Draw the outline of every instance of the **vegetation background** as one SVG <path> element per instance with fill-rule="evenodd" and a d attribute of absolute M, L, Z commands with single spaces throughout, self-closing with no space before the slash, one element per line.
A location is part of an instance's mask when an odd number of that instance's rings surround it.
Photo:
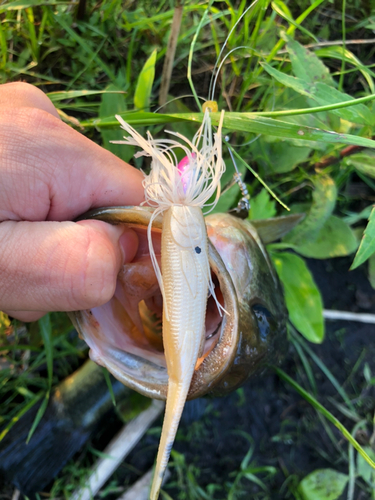
<path fill-rule="evenodd" d="M 369 464 L 374 458 L 374 344 L 371 329 L 357 336 L 358 324 L 332 323 L 324 342 L 323 299 L 310 270 L 324 286 L 332 288 L 332 276 L 325 280 L 328 271 L 338 269 L 342 301 L 325 291 L 325 306 L 374 311 L 375 263 L 375 216 L 373 211 L 375 167 L 374 136 L 375 114 L 374 54 L 375 6 L 371 2 L 318 0 L 280 1 L 259 0 L 250 10 L 247 1 L 132 1 L 110 0 L 83 2 L 18 0 L 0 3 L 0 82 L 24 80 L 42 88 L 56 105 L 62 119 L 136 167 L 148 168 L 140 159 L 134 161 L 132 148 L 110 144 L 122 135 L 113 116 L 117 113 L 142 132 L 150 129 L 153 135 L 162 135 L 165 124 L 190 137 L 201 119 L 199 96 L 216 101 L 226 112 L 224 125 L 229 135 L 230 149 L 224 150 L 227 171 L 223 186 L 230 182 L 234 172 L 230 151 L 245 179 L 251 198 L 250 219 L 262 219 L 294 213 L 306 213 L 304 220 L 288 235 L 268 248 L 284 286 L 290 316 L 288 373 L 277 368 L 268 378 L 239 390 L 227 401 L 207 404 L 201 419 L 182 428 L 173 457 L 172 478 L 163 495 L 175 499 L 294 498 L 306 499 L 374 498 L 374 474 Z M 43 400 L 34 429 L 56 384 L 78 367 L 87 356 L 87 350 L 73 334 L 65 315 L 52 313 L 38 323 L 25 326 L 1 318 L 0 420 L 3 437 L 26 410 Z M 67 498 L 84 477 L 103 443 L 98 438 L 64 468 L 47 495 L 53 498 Z M 114 499 L 123 489 L 124 476 L 128 482 L 144 471 L 134 455 L 99 496 Z M 203 450 L 219 446 L 210 434 L 220 428 L 221 417 L 233 422 L 233 433 L 215 436 L 237 457 L 225 465 Z M 222 195 L 217 211 L 225 211 L 236 206 L 241 194 L 236 183 Z M 138 454 L 152 458 L 156 451 L 158 427 L 139 446 Z M 274 420 L 252 431 L 248 421 L 257 417 L 250 407 L 259 408 L 259 416 L 270 410 Z M 177 45 L 175 55 L 168 44 L 171 32 L 176 34 Z M 350 278 L 341 278 L 350 266 L 361 268 Z M 163 68 L 165 59 L 171 61 L 172 79 Z M 2 498 L 11 498 L 11 490 L 5 484 Z M 371 304 L 364 307 L 363 293 Z M 186 441 L 197 444 L 189 449 Z M 143 407 L 139 400 L 133 408 Z M 179 28 L 178 11 L 182 14 Z"/>

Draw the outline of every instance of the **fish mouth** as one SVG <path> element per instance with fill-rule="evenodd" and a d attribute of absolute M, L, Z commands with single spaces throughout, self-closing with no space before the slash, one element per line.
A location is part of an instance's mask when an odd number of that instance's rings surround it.
<path fill-rule="evenodd" d="M 147 235 L 147 223 L 152 212 L 147 209 L 142 209 L 145 219 L 132 221 L 116 221 L 116 224 L 125 224 L 135 232 L 138 238 L 138 250 L 132 261 L 123 265 L 118 275 L 115 293 L 111 300 L 102 306 L 69 314 L 78 331 L 90 348 L 90 357 L 96 362 L 108 368 L 111 373 L 125 384 L 149 397 L 166 399 L 168 380 L 162 335 L 163 299 L 150 256 Z M 197 361 L 188 399 L 194 398 L 207 393 L 207 388 L 216 384 L 224 374 L 235 353 L 238 312 L 235 292 L 231 279 L 214 247 L 209 244 L 209 258 L 216 299 L 229 314 L 220 312 L 213 296 L 208 296 L 205 323 L 205 340 L 202 352 Z M 162 220 L 154 220 L 152 231 L 152 241 L 156 257 L 160 266 L 161 232 Z M 216 367 L 212 371 L 212 361 Z"/>
<path fill-rule="evenodd" d="M 286 349 L 286 323 L 287 315 L 281 286 L 267 253 L 254 227 L 227 214 L 215 214 L 206 218 L 206 223 L 209 241 L 208 254 L 211 273 L 217 299 L 226 312 L 221 315 L 213 297 L 209 297 L 207 303 L 204 348 L 196 364 L 187 399 L 193 399 L 207 394 L 222 395 L 231 392 L 241 385 L 252 375 L 261 371 L 269 362 L 278 363 Z M 113 298 L 102 306 L 87 310 L 68 313 L 80 335 L 90 347 L 90 357 L 99 364 L 106 367 L 115 377 L 129 387 L 151 398 L 166 400 L 167 395 L 168 379 L 162 339 L 162 322 L 163 300 L 150 257 L 147 236 L 147 229 L 153 210 L 147 207 L 110 207 L 90 211 L 79 219 L 98 219 L 115 225 L 123 224 L 135 231 L 139 240 L 138 250 L 132 262 L 124 265 L 118 275 L 116 288 Z M 152 225 L 152 240 L 156 256 L 159 262 L 163 216 L 156 216 Z"/>

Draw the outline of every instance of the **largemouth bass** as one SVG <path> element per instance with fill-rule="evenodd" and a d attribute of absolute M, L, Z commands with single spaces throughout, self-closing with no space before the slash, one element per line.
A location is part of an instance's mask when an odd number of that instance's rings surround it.
<path fill-rule="evenodd" d="M 228 214 L 215 214 L 206 217 L 205 221 L 209 240 L 208 252 L 211 277 L 215 285 L 216 298 L 228 314 L 221 315 L 212 296 L 208 299 L 206 312 L 204 341 L 201 353 L 196 363 L 186 399 L 192 399 L 206 394 L 223 395 L 236 389 L 255 373 L 260 372 L 270 363 L 278 363 L 285 349 L 287 315 L 281 286 L 272 264 L 256 229 L 250 222 L 241 220 Z M 163 299 L 150 257 L 147 239 L 147 228 L 154 210 L 144 207 L 114 207 L 94 210 L 83 218 L 95 218 L 114 224 L 125 224 L 136 232 L 139 240 L 139 249 L 133 261 L 123 266 L 119 274 L 115 295 L 112 300 L 103 306 L 91 310 L 69 313 L 74 325 L 90 347 L 91 358 L 108 369 L 112 374 L 126 385 L 149 397 L 166 400 L 168 392 L 168 376 L 163 346 L 162 329 Z M 279 238 L 285 231 L 285 226 L 293 226 L 300 216 L 258 223 L 260 230 L 270 241 L 273 233 Z M 163 217 L 154 217 L 152 233 L 155 255 L 160 263 L 160 253 Z"/>

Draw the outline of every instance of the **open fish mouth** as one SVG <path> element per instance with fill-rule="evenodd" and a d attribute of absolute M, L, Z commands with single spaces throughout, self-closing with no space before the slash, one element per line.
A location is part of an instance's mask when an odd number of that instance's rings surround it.
<path fill-rule="evenodd" d="M 269 362 L 277 362 L 284 350 L 286 331 L 286 311 L 281 287 L 265 249 L 254 228 L 248 223 L 226 214 L 216 214 L 205 218 L 209 239 L 209 260 L 216 297 L 227 313 L 220 313 L 213 297 L 209 297 L 207 304 L 205 342 L 203 352 L 197 362 L 187 399 L 203 396 L 208 393 L 224 394 L 237 388 L 252 374 L 261 370 Z M 136 232 L 139 242 L 138 250 L 132 262 L 124 265 L 119 273 L 115 293 L 112 299 L 102 306 L 69 314 L 75 326 L 90 348 L 90 358 L 107 368 L 112 374 L 126 385 L 149 397 L 166 400 L 168 379 L 162 339 L 162 322 L 163 300 L 149 253 L 146 230 L 153 210 L 145 207 L 113 207 L 94 210 L 84 215 L 81 219 L 95 218 L 114 224 L 125 224 Z M 158 217 L 153 221 L 152 238 L 156 256 L 160 259 L 162 217 Z"/>

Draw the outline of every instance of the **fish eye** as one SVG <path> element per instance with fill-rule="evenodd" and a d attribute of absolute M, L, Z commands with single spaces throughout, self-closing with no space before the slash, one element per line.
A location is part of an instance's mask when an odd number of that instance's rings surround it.
<path fill-rule="evenodd" d="M 274 317 L 270 311 L 264 306 L 259 304 L 252 305 L 252 309 L 256 319 L 261 339 L 265 341 L 271 333 L 275 331 L 277 326 Z"/>

